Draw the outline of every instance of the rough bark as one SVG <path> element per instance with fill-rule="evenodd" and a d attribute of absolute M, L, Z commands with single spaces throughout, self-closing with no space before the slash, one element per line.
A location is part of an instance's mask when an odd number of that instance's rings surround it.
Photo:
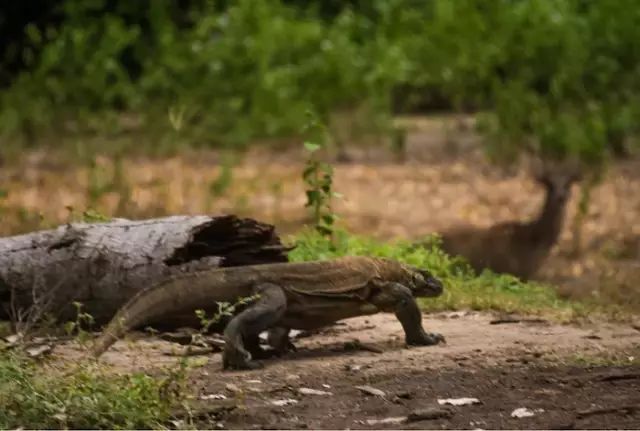
<path fill-rule="evenodd" d="M 242 219 L 231 215 L 218 217 L 200 216 L 179 216 L 139 221 L 120 219 L 98 224 L 72 223 L 55 229 L 0 239 L 0 320 L 21 315 L 21 319 L 35 318 L 26 314 L 28 310 L 42 315 L 44 310 L 59 321 L 74 319 L 77 313 L 74 302 L 82 302 L 84 311 L 92 315 L 98 325 L 107 322 L 122 304 L 139 291 L 174 274 L 214 267 L 223 267 L 287 261 L 286 248 L 281 243 L 272 226 L 249 219 Z M 194 316 L 164 316 L 162 324 L 167 328 L 192 323 Z"/>

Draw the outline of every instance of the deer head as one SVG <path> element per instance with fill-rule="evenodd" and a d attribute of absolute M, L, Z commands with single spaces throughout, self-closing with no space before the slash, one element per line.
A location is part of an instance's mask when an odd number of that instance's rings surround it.
<path fill-rule="evenodd" d="M 565 200 L 568 196 L 574 182 L 582 181 L 583 176 L 581 167 L 577 161 L 557 162 L 547 160 L 543 161 L 539 159 L 532 165 L 534 179 L 545 188 L 550 197 L 561 200 Z"/>

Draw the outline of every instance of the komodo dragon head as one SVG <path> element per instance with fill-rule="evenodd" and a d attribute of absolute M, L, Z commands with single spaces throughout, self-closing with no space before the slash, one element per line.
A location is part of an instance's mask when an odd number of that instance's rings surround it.
<path fill-rule="evenodd" d="M 416 297 L 435 297 L 441 295 L 443 292 L 443 283 L 427 271 L 412 267 L 409 267 L 409 280 L 405 282 L 405 285 L 411 289 Z"/>
<path fill-rule="evenodd" d="M 429 271 L 406 264 L 393 261 L 386 261 L 393 266 L 400 265 L 400 276 L 392 277 L 389 278 L 411 289 L 414 297 L 435 297 L 441 295 L 443 292 L 443 286 L 442 282 L 432 275 Z M 397 274 L 398 274 L 398 271 L 393 271 Z"/>

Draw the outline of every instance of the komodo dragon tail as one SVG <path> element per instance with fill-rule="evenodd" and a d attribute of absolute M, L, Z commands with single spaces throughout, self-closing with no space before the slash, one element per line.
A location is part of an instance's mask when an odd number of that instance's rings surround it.
<path fill-rule="evenodd" d="M 217 301 L 229 301 L 224 275 L 212 278 L 210 273 L 207 277 L 198 278 L 196 273 L 190 282 L 185 282 L 185 278 L 181 277 L 141 291 L 132 297 L 115 315 L 101 334 L 95 341 L 91 349 L 94 356 L 98 357 L 127 332 L 146 323 L 155 318 L 182 310 L 202 308 L 204 304 L 210 304 Z M 240 291 L 236 287 L 236 292 Z"/>

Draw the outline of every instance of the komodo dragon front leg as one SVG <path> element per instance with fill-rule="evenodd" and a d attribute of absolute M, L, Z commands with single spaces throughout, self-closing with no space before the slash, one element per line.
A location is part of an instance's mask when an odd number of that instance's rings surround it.
<path fill-rule="evenodd" d="M 418 305 L 409 288 L 398 283 L 392 282 L 376 282 L 375 285 L 378 290 L 371 299 L 371 303 L 383 311 L 394 312 L 396 316 L 402 325 L 405 333 L 405 338 L 407 345 L 434 345 L 446 340 L 441 334 L 435 333 L 428 333 L 423 329 L 422 322 L 422 316 Z"/>
<path fill-rule="evenodd" d="M 225 346 L 223 354 L 223 369 L 253 369 L 258 368 L 262 365 L 253 360 L 252 352 L 258 357 L 259 351 L 259 334 L 263 331 L 268 329 L 277 323 L 285 313 L 287 304 L 286 296 L 282 288 L 274 284 L 267 283 L 257 286 L 256 291 L 260 297 L 256 302 L 231 319 L 224 332 Z"/>

